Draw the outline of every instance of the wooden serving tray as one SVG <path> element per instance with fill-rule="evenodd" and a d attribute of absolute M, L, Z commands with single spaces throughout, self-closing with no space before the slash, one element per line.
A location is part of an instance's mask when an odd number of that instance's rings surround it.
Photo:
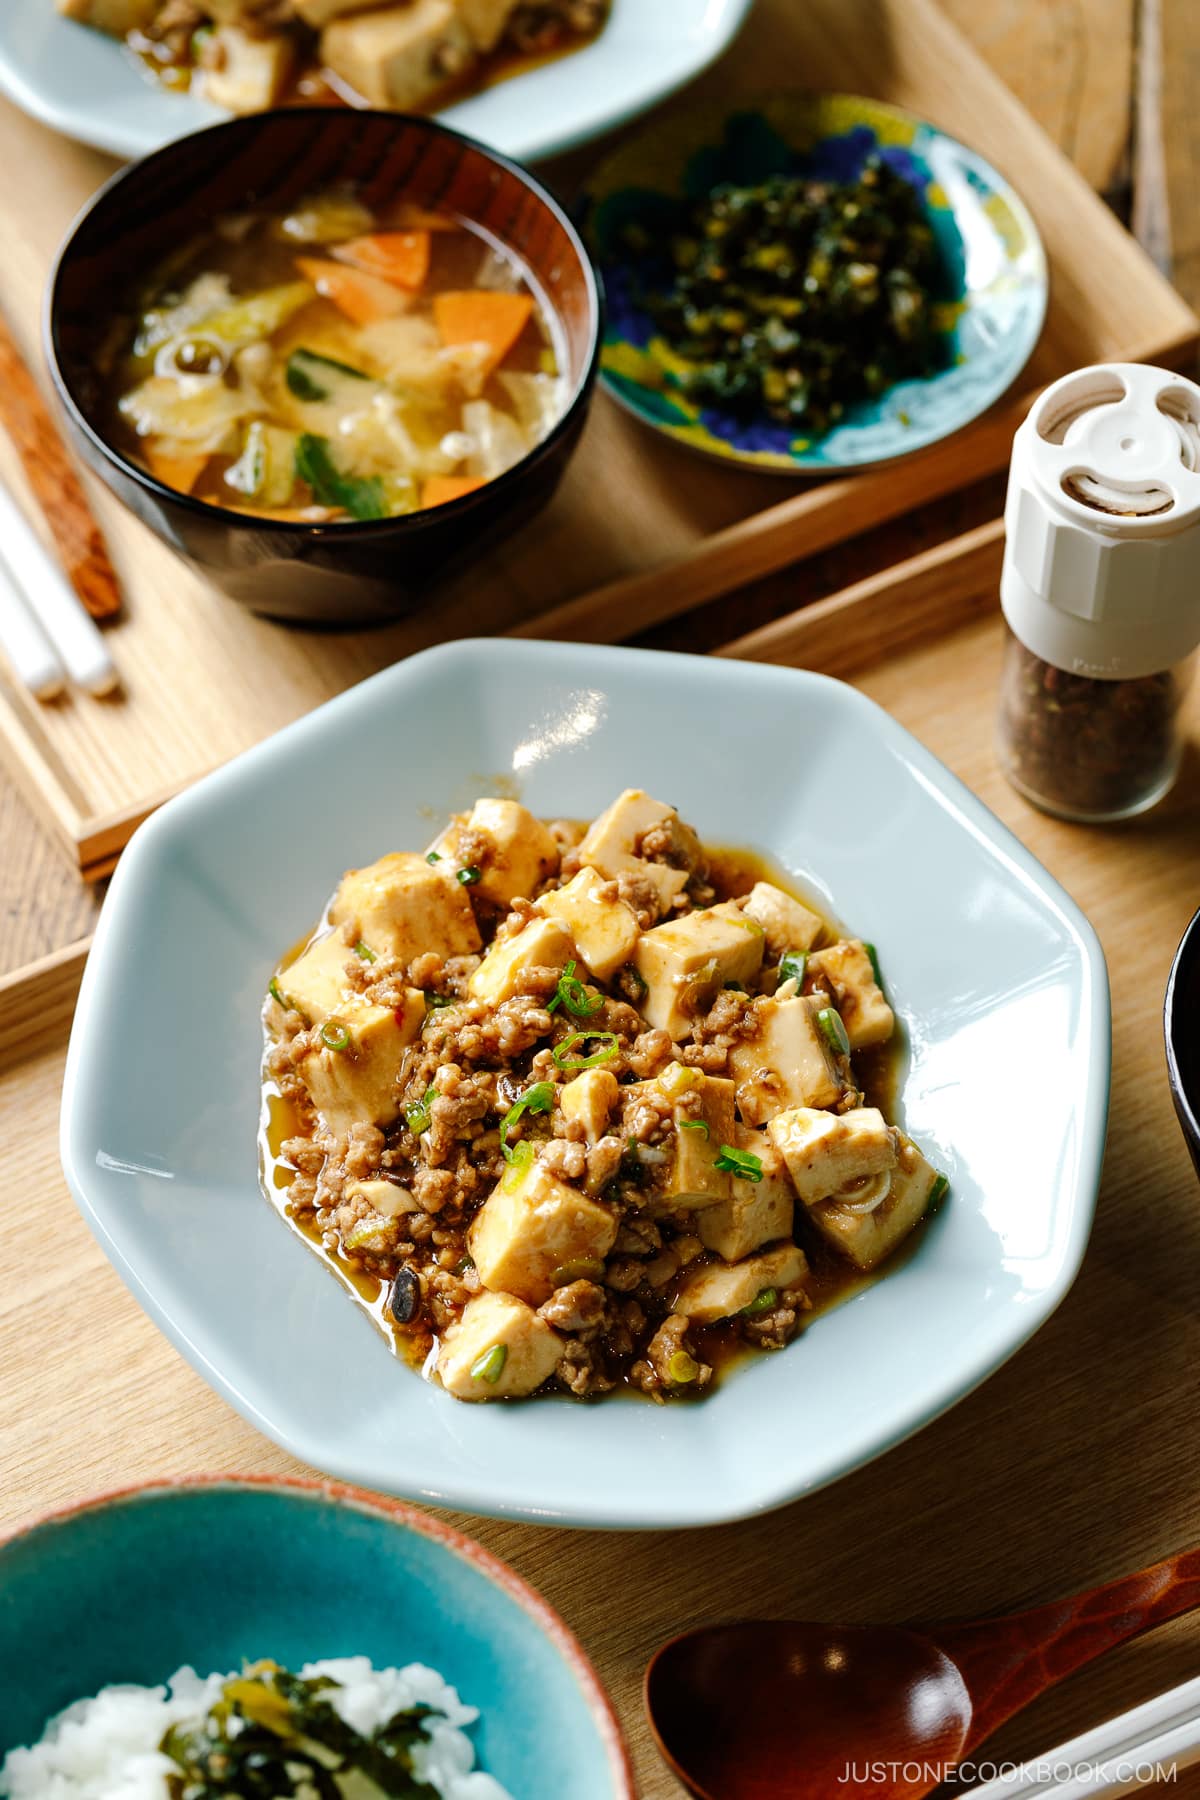
<path fill-rule="evenodd" d="M 1200 894 L 1200 790 L 1197 745 L 1174 795 L 1146 819 L 1108 830 L 1063 825 L 1028 808 L 1002 780 L 991 750 L 992 707 L 1003 639 L 995 600 L 1000 536 L 989 526 L 728 647 L 728 653 L 837 671 L 888 708 L 994 808 L 1086 908 L 1108 952 L 1114 1003 L 1113 1102 L 1106 1167 L 1093 1242 L 1078 1282 L 1059 1312 L 1011 1363 L 950 1414 L 874 1465 L 797 1505 L 737 1526 L 613 1537 L 467 1519 L 458 1521 L 537 1585 L 579 1633 L 613 1694 L 631 1742 L 643 1800 L 683 1800 L 655 1754 L 641 1716 L 640 1675 L 657 1644 L 690 1624 L 749 1615 L 898 1620 L 973 1615 L 1048 1600 L 1200 1540 L 1200 1443 L 1191 1427 L 1200 1342 L 1194 1273 L 1200 1254 L 1197 1184 L 1171 1109 L 1162 1048 L 1161 1002 L 1173 949 Z M 0 1293 L 0 1530 L 53 1506 L 144 1478 L 216 1471 L 290 1471 L 298 1466 L 228 1409 L 158 1334 L 116 1276 L 73 1208 L 58 1166 L 57 1123 L 74 958 L 55 958 L 25 990 L 22 1014 L 0 1039 L 0 1141 L 6 1145 L 10 1221 Z M 1194 1673 L 1200 1657 L 1200 1617 L 1181 1620 L 1118 1652 L 1005 1727 L 987 1754 L 1028 1757 Z M 998 1130 L 1019 1106 L 1020 1084 L 996 1096 Z M 1200 1770 L 1172 1790 L 1200 1796 Z M 746 1456 L 770 1456 L 770 1445 L 746 1441 Z M 1200 694 L 1190 709 L 1193 735 L 1200 729 Z M 803 1380 L 803 1344 L 788 1352 Z M 1036 1044 L 1024 1076 L 1037 1081 Z"/>
<path fill-rule="evenodd" d="M 932 0 L 760 0 L 740 41 L 700 87 L 729 99 L 791 84 L 874 94 L 928 117 L 989 156 L 1021 192 L 1038 220 L 1051 260 L 1051 300 L 1045 333 L 1018 395 L 945 444 L 878 473 L 804 484 L 709 463 L 643 429 L 602 393 L 560 497 L 522 539 L 467 576 L 421 621 L 337 637 L 287 629 L 251 618 L 192 573 L 103 492 L 91 487 L 129 598 L 128 617 L 111 638 L 126 684 L 125 698 L 106 702 L 79 696 L 41 707 L 0 678 L 0 752 L 85 876 L 106 873 L 136 824 L 169 793 L 381 666 L 439 637 L 502 630 L 532 619 L 538 635 L 616 641 L 1001 468 L 1031 391 L 1078 364 L 1109 358 L 1185 363 L 1194 356 L 1200 322 Z M 4 302 L 27 351 L 37 357 L 38 308 L 54 249 L 74 213 L 114 165 L 5 108 L 0 109 L 0 163 L 17 173 L 0 194 L 0 221 L 7 248 Z M 548 171 L 568 193 L 601 152 L 594 146 Z M 6 446 L 0 444 L 0 475 L 24 489 Z"/>

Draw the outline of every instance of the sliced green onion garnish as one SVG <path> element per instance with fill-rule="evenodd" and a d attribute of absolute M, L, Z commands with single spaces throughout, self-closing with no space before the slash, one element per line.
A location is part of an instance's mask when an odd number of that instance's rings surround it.
<path fill-rule="evenodd" d="M 864 941 L 864 947 L 870 960 L 876 984 L 882 989 L 883 985 L 882 976 L 877 951 L 875 945 Z"/>
<path fill-rule="evenodd" d="M 678 1129 L 696 1132 L 701 1132 L 706 1139 L 710 1135 L 709 1126 L 704 1120 L 680 1120 Z"/>
<path fill-rule="evenodd" d="M 679 1350 L 672 1354 L 668 1361 L 668 1374 L 673 1383 L 684 1385 L 695 1380 L 699 1372 L 699 1364 L 687 1351 Z"/>
<path fill-rule="evenodd" d="M 322 1041 L 330 1050 L 341 1051 L 347 1048 L 350 1042 L 350 1035 L 346 1027 L 336 1020 L 329 1020 L 321 1027 L 319 1035 Z"/>
<path fill-rule="evenodd" d="M 604 1007 L 604 998 L 601 994 L 589 995 L 583 982 L 575 976 L 576 962 L 572 960 L 565 967 L 556 987 L 555 993 L 546 1010 L 553 1013 L 561 1003 L 574 1017 L 589 1018 Z"/>
<path fill-rule="evenodd" d="M 621 972 L 633 987 L 638 999 L 644 998 L 649 991 L 648 985 L 638 969 L 634 965 L 630 964 L 624 966 Z"/>
<path fill-rule="evenodd" d="M 286 1001 L 276 978 L 272 977 L 270 981 L 268 990 L 270 995 L 282 1006 L 286 1006 Z"/>
<path fill-rule="evenodd" d="M 940 1202 L 948 1191 L 950 1186 L 949 1179 L 945 1174 L 939 1174 L 930 1191 L 928 1204 L 932 1206 Z"/>
<path fill-rule="evenodd" d="M 600 1066 L 615 1059 L 619 1053 L 617 1034 L 609 1032 L 573 1032 L 552 1051 L 553 1062 L 563 1071 L 578 1071 Z M 588 1042 L 598 1042 L 606 1045 L 605 1049 L 580 1057 L 570 1058 L 569 1053 L 575 1045 Z"/>
<path fill-rule="evenodd" d="M 754 1300 L 742 1309 L 743 1316 L 752 1317 L 764 1314 L 774 1309 L 778 1302 L 778 1291 L 775 1287 L 769 1286 L 759 1291 Z"/>
<path fill-rule="evenodd" d="M 529 1146 L 518 1146 L 516 1150 L 509 1148 L 508 1133 L 526 1112 L 533 1114 L 549 1112 L 553 1105 L 556 1091 L 554 1083 L 546 1081 L 534 1084 L 522 1094 L 505 1116 L 500 1126 L 500 1143 L 505 1159 L 511 1163 L 519 1159 L 516 1151 Z"/>
<path fill-rule="evenodd" d="M 482 1354 L 471 1367 L 471 1375 L 474 1380 L 482 1380 L 493 1386 L 497 1383 L 504 1369 L 507 1358 L 507 1346 L 498 1343 Z"/>
<path fill-rule="evenodd" d="M 482 872 L 479 867 L 473 865 L 457 870 L 456 878 L 459 883 L 464 886 L 474 885 L 480 881 Z"/>
<path fill-rule="evenodd" d="M 425 1000 L 427 1011 L 440 1010 L 455 1005 L 457 1001 L 456 997 L 441 995 L 425 990 Z"/>
<path fill-rule="evenodd" d="M 430 1085 L 420 1101 L 405 1108 L 405 1118 L 409 1128 L 418 1136 L 429 1128 L 431 1121 L 431 1104 L 437 1093 L 436 1086 Z"/>
<path fill-rule="evenodd" d="M 796 980 L 798 987 L 804 980 L 808 958 L 806 953 L 788 952 L 782 957 L 779 967 L 779 986 L 790 980 Z"/>
<path fill-rule="evenodd" d="M 757 1183 L 763 1179 L 763 1165 L 760 1157 L 753 1153 L 743 1151 L 723 1143 L 713 1166 L 718 1170 L 729 1172 L 742 1179 Z"/>
<path fill-rule="evenodd" d="M 370 964 L 374 964 L 378 960 L 376 955 L 365 942 L 360 940 L 354 947 L 355 954 L 361 959 Z"/>
<path fill-rule="evenodd" d="M 755 920 L 743 918 L 730 918 L 729 922 L 738 926 L 753 935 L 760 937 L 766 936 L 764 927 Z"/>
<path fill-rule="evenodd" d="M 842 1020 L 837 1010 L 832 1007 L 821 1008 L 817 1015 L 817 1024 L 834 1052 L 844 1056 L 850 1054 L 850 1043 Z"/>
<path fill-rule="evenodd" d="M 440 854 L 433 849 L 426 854 L 425 860 L 431 865 L 438 863 L 441 859 Z"/>

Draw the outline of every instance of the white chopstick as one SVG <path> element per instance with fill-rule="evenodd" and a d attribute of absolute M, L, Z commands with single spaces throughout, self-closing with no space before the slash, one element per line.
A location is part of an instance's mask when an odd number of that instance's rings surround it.
<path fill-rule="evenodd" d="M 34 614 L 5 571 L 0 566 L 0 643 L 19 681 L 38 699 L 49 701 L 62 693 L 66 678 L 62 663 Z"/>
<path fill-rule="evenodd" d="M 108 694 L 118 685 L 119 677 L 99 630 L 82 605 L 63 572 L 35 532 L 6 486 L 0 481 L 0 555 L 15 586 L 60 657 L 72 681 L 94 695 Z"/>
<path fill-rule="evenodd" d="M 1190 1680 L 1070 1741 L 971 1790 L 970 1800 L 1079 1800 L 1127 1794 L 1200 1762 L 1200 1679 Z"/>

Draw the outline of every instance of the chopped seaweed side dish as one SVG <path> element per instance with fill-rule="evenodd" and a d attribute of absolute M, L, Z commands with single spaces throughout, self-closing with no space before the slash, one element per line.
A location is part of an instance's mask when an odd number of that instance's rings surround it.
<path fill-rule="evenodd" d="M 642 298 L 667 343 L 693 367 L 675 378 L 690 398 L 746 417 L 761 414 L 816 436 L 832 427 L 852 403 L 878 394 L 897 381 L 931 374 L 945 361 L 946 347 L 934 311 L 945 286 L 945 271 L 930 223 L 915 188 L 875 156 L 849 184 L 777 175 L 757 187 L 719 186 L 691 209 L 685 228 L 671 240 L 674 284 L 664 292 L 659 277 Z"/>
<path fill-rule="evenodd" d="M 339 1778 L 353 1773 L 355 1796 L 379 1795 L 395 1800 L 436 1800 L 436 1790 L 413 1776 L 411 1750 L 424 1736 L 424 1706 L 402 1711 L 368 1739 L 348 1725 L 329 1702 L 329 1693 L 339 1685 L 331 1677 L 299 1677 L 272 1663 L 263 1662 L 225 1684 L 221 1698 L 196 1725 L 174 1725 L 164 1736 L 160 1749 L 180 1770 L 166 1781 L 173 1800 L 342 1800 L 347 1790 Z"/>

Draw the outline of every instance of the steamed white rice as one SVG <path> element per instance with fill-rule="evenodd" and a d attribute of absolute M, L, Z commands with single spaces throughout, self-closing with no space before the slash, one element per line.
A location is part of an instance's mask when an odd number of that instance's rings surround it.
<path fill-rule="evenodd" d="M 36 1746 L 10 1751 L 0 1771 L 0 1795 L 13 1800 L 167 1800 L 166 1776 L 179 1770 L 157 1748 L 169 1726 L 198 1718 L 217 1700 L 230 1673 L 200 1677 L 186 1666 L 161 1687 L 111 1686 L 95 1697 L 73 1704 L 51 1721 Z M 429 1741 L 413 1746 L 413 1774 L 433 1787 L 442 1800 L 513 1800 L 493 1777 L 474 1768 L 474 1747 L 463 1728 L 478 1720 L 478 1709 L 466 1705 L 436 1671 L 421 1664 L 375 1669 L 366 1656 L 311 1662 L 299 1671 L 304 1677 L 327 1675 L 342 1685 L 324 1695 L 348 1725 L 364 1735 L 380 1729 L 399 1711 L 422 1703 L 441 1715 L 424 1720 Z"/>

